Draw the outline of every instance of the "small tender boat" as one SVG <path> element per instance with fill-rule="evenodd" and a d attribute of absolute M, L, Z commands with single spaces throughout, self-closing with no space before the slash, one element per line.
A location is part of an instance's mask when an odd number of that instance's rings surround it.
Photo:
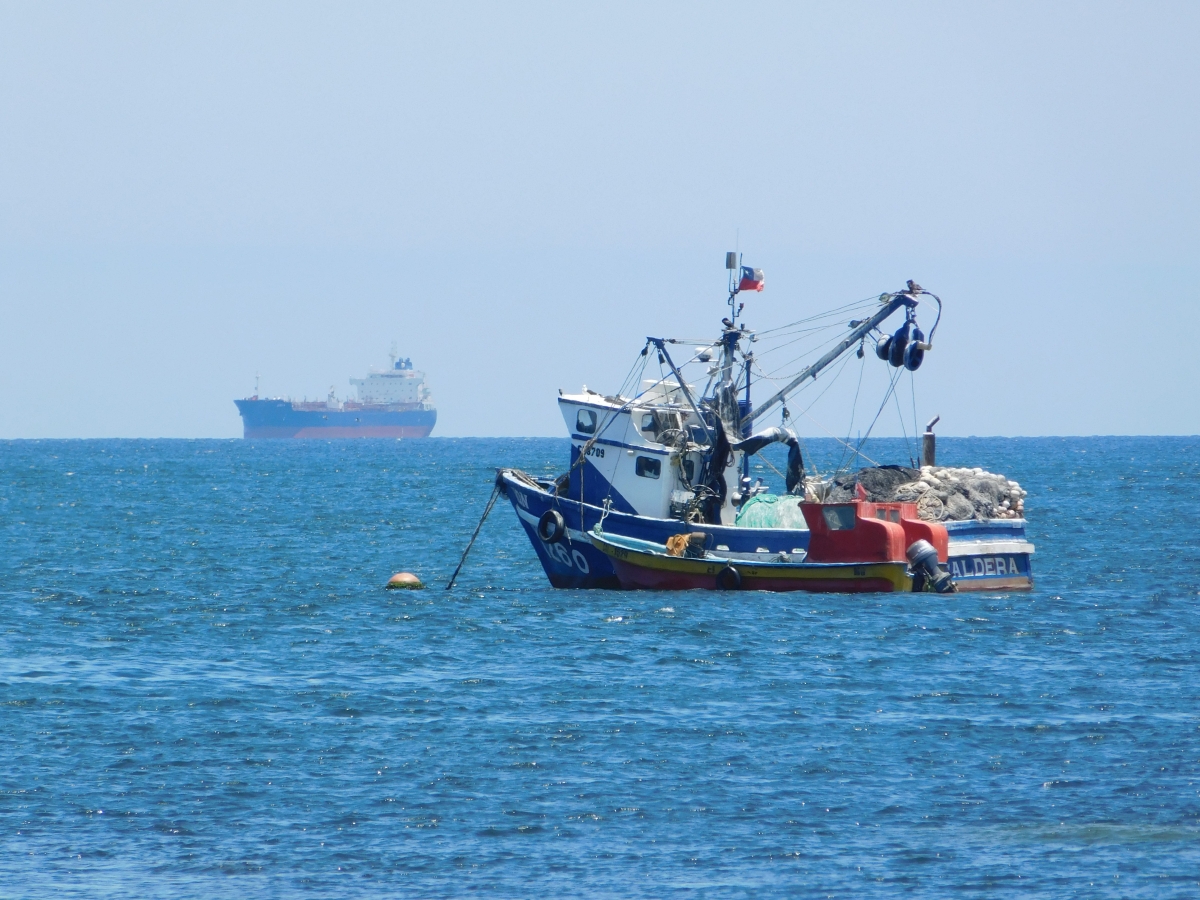
<path fill-rule="evenodd" d="M 702 559 L 668 555 L 665 545 L 622 536 L 593 532 L 590 536 L 592 544 L 610 558 L 621 587 L 627 589 L 677 590 L 698 589 L 830 592 L 838 593 L 905 592 L 912 590 L 913 579 L 903 562 L 851 563 L 817 563 L 791 562 L 781 559 L 758 561 L 735 557 L 728 553 L 707 553 Z"/>
<path fill-rule="evenodd" d="M 729 551 L 727 547 L 712 548 L 712 535 L 700 530 L 673 537 L 665 544 L 604 532 L 599 525 L 588 535 L 592 545 L 609 558 L 621 587 L 628 589 L 692 589 L 794 591 L 850 593 L 923 591 L 953 592 L 953 579 L 938 565 L 947 561 L 948 535 L 943 526 L 918 520 L 915 504 L 879 504 L 857 501 L 849 503 L 800 503 L 811 534 L 808 552 L 767 554 Z"/>

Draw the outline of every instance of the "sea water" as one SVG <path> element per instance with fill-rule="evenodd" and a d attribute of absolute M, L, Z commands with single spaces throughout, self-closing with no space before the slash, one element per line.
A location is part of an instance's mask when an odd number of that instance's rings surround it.
<path fill-rule="evenodd" d="M 941 439 L 939 462 L 999 470 L 1025 486 L 1037 589 L 1027 594 L 849 595 L 551 590 L 507 501 L 497 504 L 452 592 L 442 589 L 486 503 L 498 465 L 557 474 L 568 456 L 565 440 L 3 442 L 0 450 L 0 896 L 109 897 L 773 896 L 1190 897 L 1200 896 L 1200 440 L 1188 438 Z M 403 569 L 419 574 L 426 591 L 384 591 L 388 576 Z M 911 447 L 887 441 L 870 445 L 879 462 L 906 462 Z M 816 463 L 838 459 L 838 445 L 809 446 Z"/>

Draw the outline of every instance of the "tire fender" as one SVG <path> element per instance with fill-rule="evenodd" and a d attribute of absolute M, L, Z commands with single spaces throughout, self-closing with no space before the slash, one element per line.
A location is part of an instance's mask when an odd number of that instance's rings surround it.
<path fill-rule="evenodd" d="M 716 585 L 719 590 L 738 590 L 741 588 L 742 580 L 740 573 L 734 566 L 727 565 L 718 572 L 716 576 Z"/>
<path fill-rule="evenodd" d="M 565 522 L 561 514 L 556 510 L 551 509 L 542 514 L 538 521 L 537 534 L 544 543 L 552 544 L 561 541 L 565 534 Z"/>

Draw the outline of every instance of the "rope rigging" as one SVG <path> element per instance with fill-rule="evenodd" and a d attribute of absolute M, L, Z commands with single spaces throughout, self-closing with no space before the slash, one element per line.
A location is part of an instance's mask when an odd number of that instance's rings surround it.
<path fill-rule="evenodd" d="M 873 419 L 865 434 L 859 440 L 855 450 L 855 456 L 863 455 L 866 458 L 861 452 L 862 447 L 870 437 L 871 432 L 877 423 L 882 413 L 893 393 L 901 370 L 897 369 L 892 375 L 889 381 L 889 386 Z M 853 464 L 853 457 L 850 463 Z"/>
<path fill-rule="evenodd" d="M 853 302 L 837 308 L 773 328 L 762 330 L 756 333 L 762 336 L 772 334 L 793 327 L 815 321 L 836 316 L 841 316 L 841 314 L 879 304 L 879 298 L 874 296 L 862 300 Z"/>
<path fill-rule="evenodd" d="M 807 402 L 796 411 L 841 447 L 832 475 L 842 474 L 861 460 L 880 465 L 863 451 L 889 402 L 894 403 L 905 445 L 911 456 L 918 431 L 914 371 L 921 363 L 921 355 L 929 349 L 941 317 L 941 299 L 909 281 L 908 291 L 868 298 L 756 333 L 725 319 L 726 332 L 718 341 L 677 338 L 649 338 L 615 396 L 597 395 L 607 401 L 592 434 L 582 443 L 568 471 L 558 479 L 558 495 L 563 495 L 575 469 L 585 465 L 593 449 L 617 417 L 636 406 L 657 407 L 668 402 L 673 409 L 682 397 L 688 403 L 680 409 L 685 421 L 698 414 L 706 435 L 655 421 L 655 441 L 673 450 L 673 461 L 692 451 L 702 451 L 700 468 L 689 475 L 680 461 L 678 477 L 699 501 L 710 495 L 724 497 L 724 477 L 712 482 L 718 457 L 729 466 L 733 460 L 729 446 L 750 435 L 754 420 L 766 414 L 775 404 L 790 403 L 801 397 Z M 819 422 L 813 411 L 847 371 L 855 342 L 860 362 L 844 439 Z M 868 337 L 876 343 L 874 355 L 894 367 L 879 406 L 865 432 L 852 439 L 866 369 L 865 348 Z M 937 303 L 937 315 L 927 340 L 915 322 L 916 295 L 928 296 Z M 774 385 L 774 395 L 752 407 L 745 407 L 741 396 L 751 379 Z M 911 437 L 897 390 L 900 374 L 908 369 L 913 423 Z M 602 463 L 608 490 L 605 507 L 611 507 L 620 455 L 611 454 L 611 467 Z M 690 345 L 696 348 L 690 359 L 676 365 L 664 345 Z M 880 329 L 887 318 L 899 310 L 905 314 L 904 324 L 891 336 Z M 659 372 L 654 384 L 642 385 L 655 346 Z M 804 468 L 819 476 L 815 460 L 804 448 Z M 697 362 L 708 364 L 702 375 L 683 371 Z M 656 397 L 655 390 L 673 379 L 680 383 Z M 793 413 L 783 406 L 781 422 L 786 430 Z M 762 462 L 777 476 L 785 476 L 761 453 Z M 578 484 L 579 503 L 585 502 L 583 477 Z M 805 394 L 819 378 L 822 390 Z M 593 465 L 604 458 L 596 452 Z M 714 351 L 721 354 L 713 365 Z M 705 386 L 697 393 L 697 381 Z"/>

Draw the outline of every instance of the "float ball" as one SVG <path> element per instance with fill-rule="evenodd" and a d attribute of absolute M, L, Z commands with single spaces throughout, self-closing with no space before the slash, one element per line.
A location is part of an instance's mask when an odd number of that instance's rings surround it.
<path fill-rule="evenodd" d="M 386 584 L 387 589 L 420 589 L 425 587 L 418 577 L 411 573 L 406 572 L 402 572 L 393 575 Z"/>

